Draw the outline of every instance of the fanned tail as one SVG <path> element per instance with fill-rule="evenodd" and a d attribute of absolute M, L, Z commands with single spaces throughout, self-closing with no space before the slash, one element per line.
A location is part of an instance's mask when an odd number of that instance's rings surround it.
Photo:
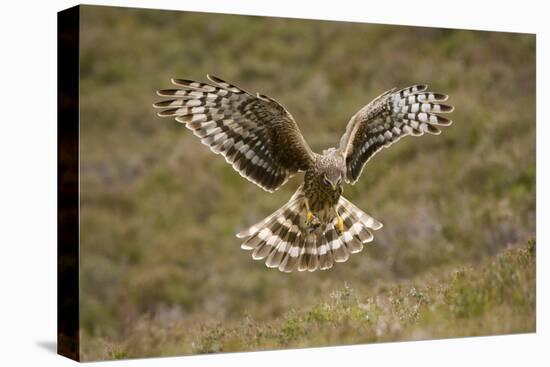
<path fill-rule="evenodd" d="M 340 234 L 335 227 L 336 219 L 334 215 L 330 216 L 329 221 L 314 229 L 309 228 L 305 222 L 305 197 L 300 187 L 288 202 L 282 207 L 260 222 L 237 234 L 238 238 L 243 238 L 242 249 L 252 251 L 252 258 L 256 260 L 264 260 L 267 267 L 276 268 L 283 272 L 291 272 L 296 269 L 300 271 L 310 271 L 331 269 L 335 262 L 344 262 L 348 260 L 351 254 L 358 253 L 363 249 L 363 245 L 373 240 L 372 230 L 377 230 L 381 228 L 382 224 L 359 209 L 343 197 L 339 199 L 337 210 L 344 223 L 344 231 Z"/>

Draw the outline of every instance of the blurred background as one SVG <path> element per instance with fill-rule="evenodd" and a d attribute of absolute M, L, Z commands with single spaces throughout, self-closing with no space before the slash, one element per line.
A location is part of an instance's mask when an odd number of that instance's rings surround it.
<path fill-rule="evenodd" d="M 164 326 L 177 322 L 191 330 L 210 324 L 245 323 L 254 320 L 274 320 L 291 312 L 319 304 L 335 291 L 348 288 L 367 293 L 379 284 L 417 278 L 439 269 L 478 263 L 517 243 L 524 243 L 535 234 L 535 35 L 241 16 L 84 6 L 81 13 L 80 118 L 81 146 L 81 336 L 84 359 L 105 358 L 109 345 L 136 336 L 136 325 L 147 319 L 146 334 L 163 335 Z M 384 224 L 372 244 L 346 262 L 324 272 L 283 274 L 251 259 L 249 252 L 242 251 L 235 233 L 270 214 L 286 202 L 301 182 L 300 175 L 271 195 L 240 177 L 222 158 L 214 155 L 188 130 L 174 120 L 158 118 L 151 106 L 157 89 L 170 88 L 170 77 L 205 80 L 205 73 L 215 74 L 251 92 L 259 91 L 276 99 L 293 114 L 310 146 L 317 152 L 337 144 L 351 115 L 386 89 L 420 83 L 429 84 L 431 90 L 450 94 L 454 124 L 439 136 L 408 137 L 378 154 L 369 162 L 356 186 L 346 186 L 344 196 Z M 190 343 L 164 352 L 196 351 Z"/>

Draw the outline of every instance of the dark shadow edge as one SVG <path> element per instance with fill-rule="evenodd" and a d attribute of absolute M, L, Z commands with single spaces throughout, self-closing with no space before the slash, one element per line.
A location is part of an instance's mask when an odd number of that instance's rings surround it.
<path fill-rule="evenodd" d="M 57 247 L 58 251 L 57 316 L 58 333 L 57 338 L 57 353 L 68 358 L 80 361 L 79 318 L 79 50 L 80 6 L 76 6 L 62 11 L 57 14 L 57 54 L 58 58 L 57 71 L 58 94 L 57 99 L 58 117 L 57 121 L 58 155 L 57 189 L 58 199 L 57 225 L 58 233 Z M 52 346 L 48 344 L 48 349 Z"/>

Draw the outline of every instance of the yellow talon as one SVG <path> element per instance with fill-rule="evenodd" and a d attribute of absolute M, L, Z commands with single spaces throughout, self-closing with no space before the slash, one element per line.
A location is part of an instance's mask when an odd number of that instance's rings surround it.
<path fill-rule="evenodd" d="M 319 227 L 321 223 L 319 219 L 310 209 L 308 201 L 306 199 L 305 203 L 306 215 L 306 224 L 309 228 L 309 230 L 314 230 Z"/>
<path fill-rule="evenodd" d="M 314 217 L 314 214 L 310 211 L 308 209 L 306 216 L 306 223 L 311 223 Z"/>
<path fill-rule="evenodd" d="M 336 228 L 340 235 L 341 234 L 344 232 L 344 226 L 343 221 L 339 214 L 337 212 L 336 214 L 337 221 L 336 226 Z"/>
<path fill-rule="evenodd" d="M 306 225 L 310 230 L 314 230 L 315 229 L 321 224 L 318 218 L 314 213 L 309 210 L 307 210 L 306 219 Z"/>

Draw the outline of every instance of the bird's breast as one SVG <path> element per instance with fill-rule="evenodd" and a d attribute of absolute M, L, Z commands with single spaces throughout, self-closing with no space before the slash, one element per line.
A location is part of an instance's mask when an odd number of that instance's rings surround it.
<path fill-rule="evenodd" d="M 342 188 L 338 187 L 334 189 L 321 182 L 318 182 L 314 179 L 313 182 L 307 183 L 304 186 L 305 195 L 308 200 L 310 208 L 313 212 L 318 212 L 330 209 L 337 204 L 340 197 L 342 193 Z"/>

